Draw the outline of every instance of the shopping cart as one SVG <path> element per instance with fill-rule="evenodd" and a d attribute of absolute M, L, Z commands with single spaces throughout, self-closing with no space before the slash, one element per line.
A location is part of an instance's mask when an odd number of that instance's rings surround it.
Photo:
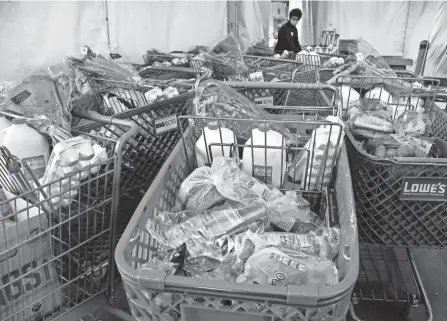
<path fill-rule="evenodd" d="M 166 275 L 161 272 L 152 272 L 141 267 L 150 259 L 157 244 L 153 242 L 145 227 L 147 220 L 162 212 L 171 210 L 180 184 L 195 167 L 196 156 L 193 147 L 201 132 L 193 129 L 200 128 L 202 122 L 222 122 L 228 128 L 249 128 L 254 122 L 266 126 L 276 126 L 294 128 L 302 132 L 326 122 L 300 121 L 275 121 L 223 119 L 181 116 L 197 126 L 188 130 L 181 128 L 183 139 L 176 147 L 138 207 L 119 243 L 116 252 L 116 261 L 123 280 L 133 316 L 140 320 L 208 320 L 216 317 L 237 320 L 263 320 L 267 318 L 274 320 L 344 320 L 349 306 L 350 296 L 357 275 L 358 261 L 357 254 L 358 248 L 356 234 L 354 209 L 349 206 L 352 202 L 346 152 L 343 147 L 335 172 L 335 187 L 339 209 L 341 229 L 341 253 L 338 257 L 338 265 L 341 275 L 340 283 L 332 287 L 316 288 L 312 286 L 296 286 L 278 287 L 230 283 L 220 281 L 196 279 Z M 216 150 L 220 150 L 225 144 L 215 144 Z M 292 185 L 282 187 L 289 189 L 300 188 Z M 247 148 L 251 145 L 237 144 L 236 146 Z M 321 190 L 316 190 L 313 195 L 322 195 Z M 210 160 L 214 156 L 210 147 Z M 270 148 L 264 145 L 260 148 Z"/>
<path fill-rule="evenodd" d="M 194 96 L 194 83 L 200 81 L 200 77 L 190 82 L 168 81 L 153 79 L 147 79 L 143 85 L 128 82 L 124 82 L 101 79 L 89 79 L 89 83 L 99 102 L 104 108 L 101 113 L 121 119 L 128 119 L 140 126 L 140 131 L 126 146 L 123 152 L 123 170 L 124 174 L 121 180 L 121 192 L 131 198 L 142 196 L 157 174 L 159 170 L 177 143 L 180 137 L 177 131 L 177 116 L 187 114 L 187 101 Z M 144 94 L 154 87 L 164 89 L 168 87 L 175 87 L 180 95 L 153 102 L 149 101 Z M 79 128 L 84 131 L 93 131 L 101 132 L 104 128 L 93 125 L 87 125 Z M 181 68 L 195 78 L 200 70 Z M 109 132 L 115 138 L 119 133 Z"/>
<path fill-rule="evenodd" d="M 190 60 L 190 65 L 196 69 L 200 69 L 204 67 L 212 71 L 212 77 L 218 80 L 239 81 L 259 81 L 259 77 L 264 81 L 290 81 L 293 71 L 302 67 L 302 63 L 297 61 L 285 59 L 279 59 L 246 55 L 244 57 L 245 66 L 239 69 L 238 65 L 225 64 L 220 61 L 211 59 L 212 57 L 207 60 L 194 59 Z"/>
<path fill-rule="evenodd" d="M 397 304 L 401 307 L 402 313 L 408 320 L 412 320 L 417 306 L 424 306 L 427 320 L 432 320 L 432 310 L 411 253 L 411 247 L 424 247 L 441 248 L 446 246 L 444 218 L 446 202 L 407 200 L 400 199 L 406 179 L 446 179 L 447 173 L 446 162 L 441 159 L 397 158 L 393 159 L 383 159 L 367 154 L 361 149 L 350 131 L 346 131 L 346 141 L 353 182 L 354 198 L 358 218 L 360 249 L 360 269 L 359 278 L 354 289 L 352 301 L 360 307 L 363 301 L 379 301 Z M 399 99 L 388 97 L 384 89 L 379 89 L 375 98 L 386 100 L 393 111 L 393 120 L 406 110 L 421 110 L 432 111 L 436 114 L 430 135 L 444 139 L 447 138 L 445 129 L 446 115 L 434 104 L 438 83 L 432 82 L 430 88 L 420 88 L 418 82 L 423 83 L 423 79 L 413 78 L 411 72 L 398 72 L 399 78 L 383 78 L 360 76 L 340 77 L 337 81 L 338 85 L 350 86 L 360 93 L 361 97 L 370 97 L 372 87 L 383 88 L 394 88 L 395 92 L 401 89 Z M 342 91 L 343 106 L 349 106 L 351 97 Z M 359 320 L 354 311 L 352 311 L 354 319 Z"/>
<path fill-rule="evenodd" d="M 0 295 L 3 303 L 0 312 L 0 320 L 51 320 L 68 317 L 68 313 L 73 312 L 83 304 L 111 290 L 109 282 L 110 272 L 114 267 L 113 255 L 115 240 L 114 225 L 119 202 L 122 152 L 129 139 L 138 132 L 138 127 L 131 122 L 114 119 L 91 112 L 77 112 L 76 116 L 105 124 L 121 128 L 123 135 L 116 140 L 91 135 L 87 132 L 77 132 L 77 134 L 87 136 L 107 149 L 107 154 L 105 159 L 83 171 L 75 171 L 61 179 L 42 185 L 37 180 L 28 164 L 11 155 L 5 147 L 0 148 L 0 183 L 7 200 L 3 197 L 0 203 L 2 214 L 0 232 L 2 243 L 0 250 L 0 267 L 3 283 L 0 287 Z M 67 182 L 69 186 L 69 193 L 60 192 Z M 11 190 L 15 194 L 8 194 Z"/>
<path fill-rule="evenodd" d="M 330 115 L 328 114 L 337 115 L 339 105 L 340 97 L 338 89 L 334 86 L 324 84 L 308 83 L 286 83 L 284 82 L 274 83 L 244 82 L 228 81 L 224 83 L 237 90 L 255 103 L 257 106 L 262 107 L 268 112 L 272 114 L 293 114 L 300 109 L 296 109 L 296 107 L 305 107 L 308 112 L 314 107 L 316 109 L 311 112 L 319 112 L 319 116 Z"/>

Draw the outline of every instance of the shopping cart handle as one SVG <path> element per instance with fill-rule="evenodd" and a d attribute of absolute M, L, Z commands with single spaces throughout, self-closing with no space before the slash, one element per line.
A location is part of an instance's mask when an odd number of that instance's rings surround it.
<path fill-rule="evenodd" d="M 114 117 L 103 115 L 100 114 L 94 111 L 77 110 L 73 110 L 73 115 L 77 117 L 89 120 L 95 121 L 106 124 L 121 126 L 123 126 L 128 128 L 132 128 L 136 126 L 138 127 L 134 122 L 120 119 Z"/>

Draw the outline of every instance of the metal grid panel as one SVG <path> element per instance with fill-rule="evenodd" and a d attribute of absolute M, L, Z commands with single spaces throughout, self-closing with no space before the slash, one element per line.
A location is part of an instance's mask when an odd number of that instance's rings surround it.
<path fill-rule="evenodd" d="M 118 160 L 119 144 L 125 144 L 125 137 L 115 141 L 95 136 L 96 142 L 106 147 L 109 155 L 107 160 L 82 172 L 75 172 L 63 178 L 41 186 L 37 182 L 28 166 L 9 154 L 4 147 L 0 159 L 1 174 L 12 173 L 0 177 L 1 185 L 6 189 L 21 195 L 0 203 L 1 209 L 11 208 L 10 214 L 5 213 L 1 221 L 0 234 L 2 240 L 0 269 L 3 276 L 3 283 L 0 287 L 0 295 L 5 304 L 0 310 L 1 320 L 31 320 L 39 319 L 52 320 L 62 316 L 86 301 L 106 291 L 108 286 L 106 276 L 111 258 L 110 254 L 114 249 L 110 245 L 113 218 L 116 207 L 116 197 L 115 181 L 120 164 Z M 69 193 L 60 194 L 61 186 L 70 186 Z M 126 135 L 130 127 L 122 130 Z M 34 181 L 27 181 L 26 177 L 32 177 Z M 32 184 L 38 186 L 33 189 Z"/>

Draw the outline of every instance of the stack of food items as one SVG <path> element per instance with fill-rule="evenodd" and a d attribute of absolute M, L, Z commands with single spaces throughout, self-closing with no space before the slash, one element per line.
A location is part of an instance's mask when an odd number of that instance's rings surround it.
<path fill-rule="evenodd" d="M 351 134 L 361 143 L 360 145 L 367 153 L 380 158 L 409 157 L 440 157 L 438 146 L 433 138 L 429 138 L 430 130 L 434 115 L 425 109 L 425 101 L 417 97 L 405 97 L 395 98 L 383 88 L 377 87 L 365 93 L 363 98 L 352 88 L 347 87 L 342 91 L 358 99 L 350 102 L 345 112 Z"/>
<path fill-rule="evenodd" d="M 334 259 L 339 253 L 340 234 L 338 226 L 328 226 L 324 214 L 312 212 L 310 203 L 297 192 L 289 191 L 284 194 L 272 185 L 263 183 L 240 169 L 239 161 L 235 158 L 223 157 L 215 157 L 210 167 L 204 166 L 198 167 L 183 181 L 177 194 L 176 203 L 172 211 L 160 213 L 157 217 L 147 220 L 146 229 L 158 243 L 159 248 L 142 268 L 166 273 L 172 275 L 254 284 L 282 286 L 289 285 L 314 285 L 323 287 L 336 285 L 339 281 L 339 274 Z"/>

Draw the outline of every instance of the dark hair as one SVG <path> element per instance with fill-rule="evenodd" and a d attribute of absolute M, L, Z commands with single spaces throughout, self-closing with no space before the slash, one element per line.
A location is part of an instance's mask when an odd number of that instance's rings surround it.
<path fill-rule="evenodd" d="M 300 9 L 296 8 L 294 9 L 292 9 L 289 14 L 289 19 L 291 19 L 293 17 L 298 17 L 298 20 L 300 20 L 302 16 L 302 11 Z"/>

